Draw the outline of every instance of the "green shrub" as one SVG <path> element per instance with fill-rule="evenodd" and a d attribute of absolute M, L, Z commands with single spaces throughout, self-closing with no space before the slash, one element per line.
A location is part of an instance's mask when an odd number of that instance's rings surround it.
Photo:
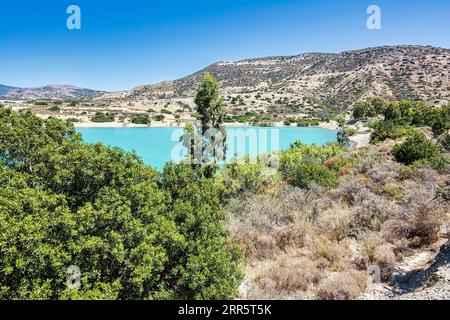
<path fill-rule="evenodd" d="M 72 123 L 76 123 L 80 121 L 78 118 L 68 118 L 67 121 Z"/>
<path fill-rule="evenodd" d="M 441 139 L 440 142 L 442 146 L 446 151 L 450 151 L 450 134 L 448 134 L 444 135 Z"/>
<path fill-rule="evenodd" d="M 148 115 L 139 115 L 141 114 L 133 116 L 132 121 L 132 123 L 137 124 L 139 124 L 146 125 L 150 123 L 150 119 Z"/>
<path fill-rule="evenodd" d="M 306 188 L 312 183 L 322 186 L 326 188 L 331 188 L 335 186 L 338 178 L 337 170 L 327 168 L 325 164 L 326 161 L 339 155 L 345 152 L 345 147 L 337 143 L 330 143 L 322 146 L 310 145 L 312 146 L 305 145 L 300 142 L 295 142 L 290 149 L 281 153 L 279 169 L 285 179 L 297 186 Z"/>
<path fill-rule="evenodd" d="M 113 114 L 111 114 L 98 112 L 90 119 L 92 122 L 101 123 L 110 122 L 114 122 L 115 118 Z"/>
<path fill-rule="evenodd" d="M 153 120 L 154 120 L 158 122 L 160 122 L 164 120 L 165 118 L 165 116 L 161 114 L 157 115 L 156 114 L 153 118 Z"/>
<path fill-rule="evenodd" d="M 443 115 L 436 115 L 433 121 L 432 122 L 431 126 L 433 133 L 436 137 L 438 137 L 447 132 L 450 128 L 450 120 Z"/>
<path fill-rule="evenodd" d="M 54 112 L 59 112 L 61 110 L 60 107 L 56 106 L 51 106 L 51 107 L 46 110 L 48 110 Z"/>
<path fill-rule="evenodd" d="M 33 101 L 33 104 L 37 106 L 47 106 L 48 104 L 48 102 L 42 101 Z"/>
<path fill-rule="evenodd" d="M 404 126 L 401 122 L 395 121 L 379 121 L 371 124 L 373 131 L 371 138 L 371 143 L 377 143 L 387 140 L 385 139 L 390 139 L 394 140 L 402 138 L 411 136 L 415 131 L 414 129 L 408 126 Z"/>
<path fill-rule="evenodd" d="M 443 157 L 440 153 L 439 148 L 429 140 L 427 138 L 425 135 L 419 132 L 416 132 L 404 142 L 393 147 L 393 154 L 396 160 L 397 161 L 406 165 L 410 165 L 414 163 L 426 163 L 430 164 L 435 167 L 439 167 L 443 165 L 444 161 Z"/>
<path fill-rule="evenodd" d="M 356 129 L 344 128 L 337 133 L 337 142 L 344 146 L 349 146 L 350 144 L 350 137 L 355 135 L 357 133 Z"/>
<path fill-rule="evenodd" d="M 398 104 L 394 103 L 392 103 L 388 105 L 384 111 L 384 114 L 385 120 L 396 120 L 401 118 L 402 117 L 402 113 L 400 108 Z"/>
<path fill-rule="evenodd" d="M 376 113 L 375 109 L 369 101 L 359 101 L 361 102 L 357 102 L 352 112 L 353 118 L 356 119 L 366 119 L 370 117 L 375 117 Z"/>
<path fill-rule="evenodd" d="M 336 187 L 338 182 L 338 174 L 335 172 L 327 168 L 325 165 L 317 163 L 313 161 L 306 161 L 301 163 L 296 166 L 295 171 L 293 178 L 293 185 L 302 188 L 308 188 L 311 184 L 315 184 L 320 186 L 326 188 L 330 189 Z"/>

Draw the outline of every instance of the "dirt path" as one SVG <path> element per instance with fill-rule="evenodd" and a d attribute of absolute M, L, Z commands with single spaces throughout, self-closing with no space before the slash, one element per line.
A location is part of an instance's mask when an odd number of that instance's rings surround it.
<path fill-rule="evenodd" d="M 381 284 L 373 284 L 360 299 L 367 300 L 427 300 L 450 299 L 450 242 L 446 242 L 437 252 L 432 250 L 424 251 L 419 252 L 405 259 L 395 272 L 394 278 L 389 285 Z"/>
<path fill-rule="evenodd" d="M 364 133 L 362 134 L 357 134 L 349 138 L 352 143 L 353 148 L 362 148 L 367 146 L 370 144 L 370 140 L 371 134 L 369 133 Z"/>

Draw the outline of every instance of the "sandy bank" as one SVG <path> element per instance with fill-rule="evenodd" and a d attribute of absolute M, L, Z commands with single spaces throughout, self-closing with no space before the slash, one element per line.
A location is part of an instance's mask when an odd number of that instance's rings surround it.
<path fill-rule="evenodd" d="M 369 133 L 366 133 L 362 134 L 357 134 L 349 138 L 352 143 L 352 147 L 355 148 L 361 148 L 366 147 L 370 144 L 370 140 L 371 134 Z"/>
<path fill-rule="evenodd" d="M 73 123 L 76 128 L 177 128 L 184 127 L 186 123 L 166 122 L 155 122 L 148 125 L 144 125 L 127 122 L 111 122 L 99 123 L 88 121 L 82 121 Z M 338 126 L 337 123 L 330 122 L 332 123 L 321 123 L 316 127 L 330 130 L 338 130 Z M 225 123 L 224 126 L 227 127 L 249 127 L 253 125 L 247 123 Z M 282 122 L 275 122 L 272 127 L 288 127 Z"/>

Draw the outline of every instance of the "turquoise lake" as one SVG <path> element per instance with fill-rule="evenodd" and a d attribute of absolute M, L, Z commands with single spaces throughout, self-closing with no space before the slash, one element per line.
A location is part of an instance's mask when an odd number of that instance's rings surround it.
<path fill-rule="evenodd" d="M 128 151 L 135 151 L 143 160 L 147 164 L 161 170 L 166 162 L 172 161 L 178 161 L 183 157 L 184 151 L 178 140 L 183 133 L 183 128 L 77 128 L 77 132 L 82 134 L 85 143 L 95 143 L 100 142 L 111 147 L 119 147 Z M 319 145 L 336 141 L 337 131 L 313 127 L 227 127 L 228 145 L 227 158 L 248 155 L 255 158 L 258 154 L 288 149 L 293 142 L 300 141 L 306 144 L 314 144 Z"/>

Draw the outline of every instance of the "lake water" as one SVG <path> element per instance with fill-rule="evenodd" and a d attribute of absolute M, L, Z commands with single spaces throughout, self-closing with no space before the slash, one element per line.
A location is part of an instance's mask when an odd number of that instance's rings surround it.
<path fill-rule="evenodd" d="M 166 162 L 172 161 L 179 161 L 185 153 L 179 141 L 180 136 L 184 133 L 182 128 L 77 128 L 77 132 L 81 133 L 85 143 L 95 143 L 100 142 L 108 146 L 119 147 L 128 151 L 135 151 L 143 160 L 147 164 L 161 170 Z M 258 154 L 288 149 L 293 142 L 300 141 L 306 144 L 314 144 L 319 145 L 336 141 L 337 131 L 311 127 L 227 127 L 228 146 L 227 158 L 232 158 L 237 155 L 241 156 L 248 155 L 255 158 Z"/>

